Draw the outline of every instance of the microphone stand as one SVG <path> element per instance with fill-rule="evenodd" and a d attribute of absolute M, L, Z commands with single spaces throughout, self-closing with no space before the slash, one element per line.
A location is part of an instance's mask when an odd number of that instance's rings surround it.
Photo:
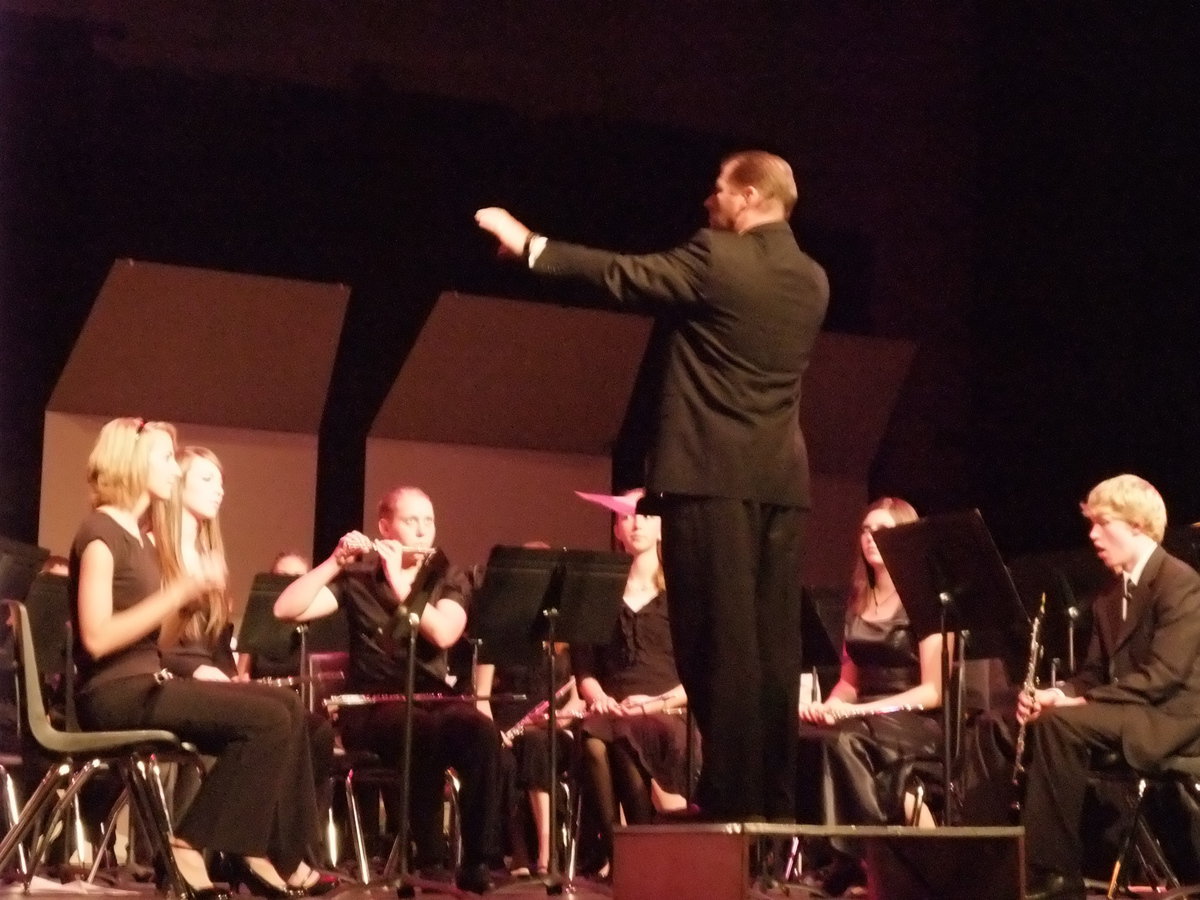
<path fill-rule="evenodd" d="M 946 800 L 943 815 L 945 826 L 955 825 L 953 805 L 951 801 L 952 789 L 951 775 L 952 771 L 951 754 L 952 748 L 951 713 L 948 693 L 951 677 L 948 613 L 954 601 L 950 593 L 944 590 L 939 592 L 941 647 L 940 654 L 941 708 L 943 732 L 943 757 L 942 761 Z"/>
<path fill-rule="evenodd" d="M 1070 581 L 1064 571 L 1056 568 L 1055 573 L 1062 593 L 1068 630 L 1067 665 L 1067 675 L 1074 675 L 1076 668 L 1075 645 L 1075 634 L 1080 612 Z"/>
<path fill-rule="evenodd" d="M 1080 616 L 1079 609 L 1073 604 L 1067 607 L 1068 631 L 1068 666 L 1067 670 L 1069 674 L 1074 675 L 1076 667 L 1075 648 L 1075 635 L 1077 623 Z"/>
<path fill-rule="evenodd" d="M 559 611 L 555 606 L 542 611 L 547 620 L 546 665 L 548 706 L 547 711 L 548 749 L 550 780 L 550 790 L 548 815 L 549 843 L 548 869 L 546 880 L 546 892 L 548 896 L 561 895 L 564 891 L 564 881 L 561 871 L 558 849 L 559 840 L 558 827 L 558 792 L 556 688 L 555 681 L 555 648 L 556 626 Z"/>
<path fill-rule="evenodd" d="M 415 689 L 416 645 L 419 621 L 418 614 L 408 612 L 407 619 L 409 629 L 408 640 L 408 654 L 406 672 L 406 698 L 403 728 L 403 743 L 401 776 L 403 792 L 401 800 L 399 830 L 384 868 L 384 880 L 390 880 L 395 871 L 396 895 L 400 898 L 416 897 L 416 893 L 409 869 L 410 796 L 413 728 L 413 700 Z"/>

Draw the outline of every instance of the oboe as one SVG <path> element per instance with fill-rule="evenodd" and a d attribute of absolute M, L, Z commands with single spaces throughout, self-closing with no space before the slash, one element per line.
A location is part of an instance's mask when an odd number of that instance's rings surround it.
<path fill-rule="evenodd" d="M 1028 665 L 1021 692 L 1024 695 L 1032 698 L 1035 690 L 1036 669 L 1041 650 L 1040 641 L 1040 630 L 1045 613 L 1046 597 L 1044 591 L 1041 597 L 1038 612 L 1031 625 L 1031 632 Z M 1015 745 L 1015 757 L 1012 778 L 1012 783 L 1016 791 L 1013 806 L 1015 812 L 1020 810 L 1020 792 L 1025 769 L 1024 762 L 1025 741 L 1028 719 L 1019 722 Z"/>

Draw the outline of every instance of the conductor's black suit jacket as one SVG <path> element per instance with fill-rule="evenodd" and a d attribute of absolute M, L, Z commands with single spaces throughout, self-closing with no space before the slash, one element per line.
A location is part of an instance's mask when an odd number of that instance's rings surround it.
<path fill-rule="evenodd" d="M 1122 715 L 1122 748 L 1128 762 L 1136 768 L 1150 768 L 1164 757 L 1178 753 L 1200 753 L 1200 574 L 1159 547 L 1150 556 L 1130 599 L 1125 620 L 1121 620 L 1121 582 L 1097 599 L 1090 648 L 1080 671 L 1064 688 L 1068 694 L 1086 697 L 1095 715 Z"/>
<path fill-rule="evenodd" d="M 801 251 L 788 224 L 782 221 L 758 226 L 743 233 L 703 228 L 684 244 L 667 252 L 645 255 L 625 255 L 549 240 L 532 267 L 538 274 L 580 277 L 604 289 L 613 304 L 651 312 L 672 324 L 656 432 L 649 456 L 646 488 L 649 493 L 726 497 L 807 509 L 810 499 L 807 455 L 798 417 L 802 378 L 827 308 L 829 289 L 824 269 Z"/>

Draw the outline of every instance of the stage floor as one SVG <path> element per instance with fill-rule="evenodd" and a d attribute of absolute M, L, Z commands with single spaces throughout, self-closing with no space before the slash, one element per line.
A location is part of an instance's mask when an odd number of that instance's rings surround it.
<path fill-rule="evenodd" d="M 39 900 L 148 900 L 162 896 L 149 886 L 118 889 L 78 883 L 63 884 L 37 879 L 29 894 L 23 896 L 19 885 L 0 886 L 0 896 L 20 897 L 25 896 Z M 549 895 L 544 884 L 528 879 L 498 881 L 496 890 L 486 896 L 515 900 L 541 900 Z M 588 879 L 576 879 L 561 895 L 579 900 L 622 900 L 614 893 L 611 885 Z M 365 887 L 355 884 L 348 884 L 327 895 L 332 900 L 395 900 L 394 890 L 382 884 Z M 773 900 L 780 897 L 789 900 L 815 900 L 820 896 L 794 884 L 767 889 L 749 888 L 745 900 Z M 457 890 L 450 883 L 418 881 L 417 897 L 443 898 L 474 898 L 478 895 Z M 1088 894 L 1089 900 L 1101 900 L 1105 892 L 1098 888 Z M 972 897 L 971 885 L 963 885 L 961 900 Z M 858 893 L 850 893 L 847 897 L 866 897 L 860 888 Z M 705 898 L 678 898 L 678 900 L 705 900 Z M 249 894 L 241 894 L 241 898 L 249 898 Z"/>
<path fill-rule="evenodd" d="M 161 896 L 151 886 L 138 885 L 119 888 L 75 882 L 63 884 L 38 878 L 28 894 L 23 896 L 19 885 L 0 886 L 0 896 L 20 897 L 25 896 L 39 900 L 146 900 Z M 495 891 L 486 896 L 509 900 L 541 900 L 549 895 L 543 883 L 529 879 L 499 880 Z M 582 878 L 568 886 L 562 895 L 577 900 L 622 900 L 608 883 Z M 348 883 L 326 896 L 334 900 L 394 900 L 396 894 L 393 889 L 383 884 L 367 887 Z M 777 898 L 792 900 L 815 900 L 821 895 L 811 893 L 798 885 L 792 884 L 765 889 L 751 887 L 746 894 L 746 900 L 765 900 Z M 457 890 L 450 883 L 418 880 L 415 885 L 418 897 L 441 898 L 473 898 L 477 895 Z M 957 898 L 939 898 L 939 900 L 968 900 L 972 895 L 971 885 L 964 885 Z M 1104 891 L 1098 888 L 1088 895 L 1089 900 L 1099 900 L 1104 897 Z M 850 893 L 847 897 L 865 897 L 866 893 L 859 888 L 859 893 Z M 699 898 L 663 898 L 663 900 L 706 900 Z M 240 897 L 248 899 L 250 895 L 242 893 Z"/>

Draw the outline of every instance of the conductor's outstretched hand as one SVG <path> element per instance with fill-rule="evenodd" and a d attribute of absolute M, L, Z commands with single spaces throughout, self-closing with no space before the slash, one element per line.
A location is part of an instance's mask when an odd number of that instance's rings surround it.
<path fill-rule="evenodd" d="M 499 251 L 501 256 L 521 257 L 525 249 L 525 244 L 531 233 L 530 229 L 516 219 L 505 209 L 494 207 L 479 209 L 475 215 L 475 220 L 480 228 L 494 235 L 500 243 Z"/>

